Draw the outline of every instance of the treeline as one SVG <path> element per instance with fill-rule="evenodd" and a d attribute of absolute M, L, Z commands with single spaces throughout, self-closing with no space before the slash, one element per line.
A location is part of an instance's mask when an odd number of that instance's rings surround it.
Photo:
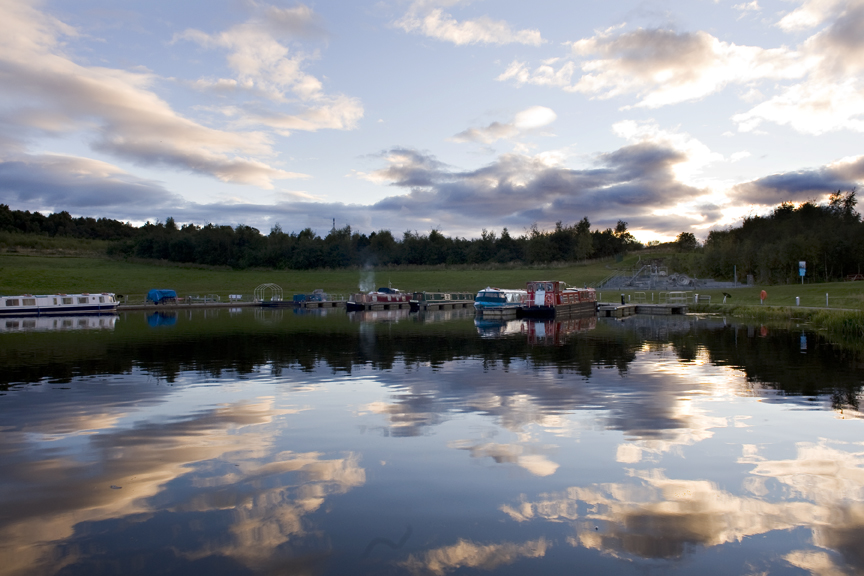
<path fill-rule="evenodd" d="M 397 237 L 390 230 L 379 230 L 368 235 L 353 231 L 350 226 L 332 230 L 323 238 L 309 228 L 296 232 L 286 232 L 277 224 L 266 236 L 250 226 L 176 224 L 172 217 L 163 222 L 147 223 L 139 227 L 109 219 L 73 218 L 65 211 L 45 216 L 37 212 L 15 211 L 0 203 L 0 231 L 49 236 L 113 241 L 108 250 L 110 255 L 239 268 L 264 267 L 283 269 L 335 268 L 371 265 L 448 265 L 496 263 L 543 263 L 559 261 L 574 261 L 611 256 L 643 247 L 628 231 L 626 222 L 619 221 L 614 229 L 593 230 L 587 217 L 568 227 L 559 221 L 553 230 L 541 230 L 534 226 L 523 234 L 513 237 L 506 228 L 499 234 L 484 230 L 478 239 L 448 237 L 435 230 L 425 234 L 410 230 Z"/>
<path fill-rule="evenodd" d="M 17 233 L 41 235 L 51 237 L 65 237 L 81 239 L 106 240 L 118 240 L 134 237 L 139 230 L 129 224 L 106 218 L 95 219 L 90 217 L 73 218 L 68 212 L 64 211 L 45 216 L 38 212 L 11 210 L 7 204 L 0 204 L 0 231 Z"/>
<path fill-rule="evenodd" d="M 237 268 L 262 267 L 285 269 L 339 268 L 352 266 L 413 265 L 447 265 L 520 262 L 533 263 L 580 260 L 618 254 L 641 246 L 627 230 L 625 222 L 619 222 L 616 229 L 591 230 L 587 218 L 571 226 L 565 226 L 559 222 L 553 231 L 543 231 L 534 227 L 524 234 L 513 238 L 505 228 L 500 235 L 484 230 L 479 238 L 471 239 L 445 236 L 435 229 L 426 234 L 406 230 L 399 238 L 387 229 L 367 234 L 352 231 L 350 226 L 333 229 L 323 238 L 308 228 L 298 232 L 284 232 L 278 224 L 265 236 L 250 226 L 185 225 L 179 228 L 170 217 L 165 223 L 144 224 L 136 237 L 117 242 L 109 250 L 110 254 L 210 265 L 225 265 Z"/>
<path fill-rule="evenodd" d="M 759 283 L 787 283 L 800 281 L 798 261 L 806 261 L 806 281 L 827 281 L 844 279 L 848 275 L 864 272 L 864 223 L 854 208 L 857 201 L 853 190 L 845 193 L 841 191 L 831 195 L 827 204 L 822 205 L 807 201 L 797 207 L 790 203 L 783 203 L 766 216 L 752 216 L 745 218 L 741 227 L 722 231 L 711 231 L 702 247 L 695 250 L 689 259 L 682 259 L 694 274 L 704 277 L 731 279 L 736 265 L 739 279 L 744 280 L 749 273 Z"/>

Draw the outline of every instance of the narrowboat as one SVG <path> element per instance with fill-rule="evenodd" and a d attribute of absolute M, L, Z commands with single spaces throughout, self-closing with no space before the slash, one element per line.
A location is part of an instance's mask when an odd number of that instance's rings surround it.
<path fill-rule="evenodd" d="M 381 287 L 376 292 L 352 294 L 346 304 L 347 311 L 378 310 L 389 310 L 394 309 L 409 308 L 411 298 L 409 294 L 401 292 L 400 290 L 387 287 Z"/>
<path fill-rule="evenodd" d="M 433 292 L 426 291 L 422 292 L 414 292 L 411 301 L 411 311 L 426 310 L 445 310 L 457 308 L 469 308 L 474 301 L 474 297 L 473 293 L 458 292 Z"/>
<path fill-rule="evenodd" d="M 92 294 L 88 293 L 73 294 L 33 295 L 0 296 L 0 316 L 32 316 L 55 315 L 112 313 L 116 311 L 118 301 L 113 293 Z"/>
<path fill-rule="evenodd" d="M 491 287 L 487 288 L 478 292 L 474 300 L 474 305 L 476 313 L 485 317 L 495 317 L 499 318 L 512 317 L 516 317 L 519 311 L 525 304 L 527 297 L 527 291 L 523 290 L 503 289 Z"/>
<path fill-rule="evenodd" d="M 521 315 L 527 317 L 547 317 L 595 314 L 597 309 L 596 293 L 593 288 L 583 288 L 567 287 L 567 283 L 560 281 L 534 281 L 527 283 L 527 298 L 525 306 L 521 309 Z"/>
<path fill-rule="evenodd" d="M 0 324 L 0 333 L 64 331 L 83 330 L 114 330 L 118 316 L 112 314 L 102 315 L 90 314 L 89 315 L 39 316 L 13 317 L 8 315 Z"/>

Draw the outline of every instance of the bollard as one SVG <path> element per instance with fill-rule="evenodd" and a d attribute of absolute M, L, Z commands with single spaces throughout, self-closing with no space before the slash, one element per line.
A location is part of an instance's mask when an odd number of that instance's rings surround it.
<path fill-rule="evenodd" d="M 800 297 L 796 297 L 796 306 L 800 306 Z"/>
<path fill-rule="evenodd" d="M 826 305 L 826 307 L 829 307 L 829 296 L 827 292 L 825 295 Z"/>
<path fill-rule="evenodd" d="M 623 306 L 626 302 L 625 301 L 625 294 L 621 294 L 621 303 Z"/>
<path fill-rule="evenodd" d="M 697 293 L 695 294 L 694 295 L 694 305 L 698 304 L 698 293 Z"/>

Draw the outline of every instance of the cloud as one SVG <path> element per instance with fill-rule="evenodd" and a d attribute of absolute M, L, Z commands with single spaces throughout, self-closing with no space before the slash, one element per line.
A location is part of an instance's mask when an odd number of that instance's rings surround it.
<path fill-rule="evenodd" d="M 495 44 L 500 45 L 513 43 L 537 46 L 545 42 L 539 31 L 531 29 L 513 30 L 507 22 L 493 20 L 486 16 L 460 22 L 437 6 L 443 3 L 427 0 L 417 0 L 410 7 L 406 14 L 393 24 L 407 32 L 417 32 L 431 38 L 454 43 L 455 45 L 478 44 Z M 446 1 L 442 4 L 451 5 L 455 3 Z"/>
<path fill-rule="evenodd" d="M 682 32 L 666 29 L 641 29 L 622 31 L 619 26 L 570 43 L 570 53 L 563 58 L 551 58 L 534 67 L 523 61 L 515 60 L 496 78 L 500 81 L 551 87 L 600 99 L 634 96 L 636 107 L 655 108 L 702 99 L 731 85 L 742 85 L 748 89 L 739 96 L 747 103 L 756 102 L 751 108 L 732 117 L 741 131 L 750 132 L 765 123 L 788 126 L 801 133 L 818 134 L 841 130 L 864 131 L 864 37 L 859 33 L 864 25 L 864 0 L 809 0 L 783 18 L 777 25 L 788 31 L 824 26 L 796 47 L 763 48 L 726 42 L 704 31 Z M 743 13 L 760 9 L 756 1 L 733 6 Z M 773 80 L 772 94 L 764 95 L 756 86 Z"/>
<path fill-rule="evenodd" d="M 448 445 L 451 447 L 469 451 L 471 457 L 479 459 L 492 458 L 497 464 L 508 463 L 517 465 L 534 475 L 543 477 L 552 475 L 559 468 L 558 464 L 548 459 L 546 455 L 537 453 L 524 453 L 529 450 L 520 445 L 514 444 L 482 443 L 478 444 L 467 441 L 457 441 Z"/>
<path fill-rule="evenodd" d="M 222 110 L 243 126 L 258 125 L 267 127 L 287 136 L 290 130 L 315 131 L 321 129 L 353 130 L 365 112 L 359 99 L 340 94 L 332 95 L 325 93 L 323 83 L 316 77 L 303 71 L 305 64 L 318 56 L 300 51 L 291 51 L 283 40 L 295 40 L 301 37 L 321 37 L 325 34 L 318 24 L 318 16 L 307 6 L 301 5 L 289 9 L 255 4 L 255 12 L 249 20 L 212 35 L 196 29 L 188 29 L 174 37 L 173 41 L 189 40 L 209 49 L 222 49 L 227 51 L 227 65 L 238 75 L 236 79 L 200 79 L 194 85 L 200 89 L 237 93 L 245 92 L 254 97 L 262 96 L 276 105 L 291 105 L 299 110 L 293 113 L 274 111 L 255 101 Z"/>
<path fill-rule="evenodd" d="M 511 123 L 494 122 L 484 128 L 471 128 L 453 136 L 451 140 L 457 142 L 467 142 L 471 141 L 489 144 L 497 140 L 514 138 L 525 132 L 543 127 L 554 122 L 557 116 L 553 110 L 542 106 L 533 106 L 516 114 Z"/>
<path fill-rule="evenodd" d="M 141 165 L 160 165 L 215 177 L 225 181 L 270 188 L 273 180 L 300 176 L 272 166 L 260 159 L 273 156 L 270 139 L 266 134 L 254 131 L 226 131 L 207 127 L 180 115 L 151 90 L 158 78 L 148 72 L 131 72 L 115 69 L 77 64 L 64 54 L 61 36 L 74 37 L 74 30 L 24 2 L 6 2 L 0 8 L 0 94 L 9 101 L 2 122 L 15 127 L 18 139 L 24 141 L 35 133 L 47 131 L 57 134 L 67 134 L 80 130 L 92 136 L 91 144 L 95 149 L 124 158 Z"/>
<path fill-rule="evenodd" d="M 860 31 L 864 25 L 864 1 L 852 2 L 808 2 L 800 9 L 787 16 L 799 15 L 793 20 L 780 22 L 813 22 L 808 27 L 829 19 L 829 25 L 806 40 L 801 50 L 812 63 L 808 75 L 802 82 L 784 87 L 775 95 L 746 112 L 732 116 L 742 132 L 751 131 L 765 122 L 789 126 L 799 132 L 816 135 L 841 130 L 864 132 L 864 41 Z"/>
<path fill-rule="evenodd" d="M 822 199 L 826 196 L 839 190 L 851 190 L 864 182 L 864 156 L 842 160 L 817 169 L 804 170 L 771 175 L 748 182 L 733 186 L 729 196 L 734 200 L 754 204 L 772 206 L 786 201 L 797 202 Z"/>
<path fill-rule="evenodd" d="M 847 4 L 847 0 L 805 0 L 800 7 L 785 16 L 778 22 L 778 26 L 787 31 L 792 31 L 815 27 L 819 25 L 829 18 L 836 15 Z"/>
<path fill-rule="evenodd" d="M 123 220 L 128 219 L 128 214 L 151 209 L 155 206 L 171 205 L 181 207 L 186 203 L 180 196 L 170 192 L 157 182 L 137 178 L 117 167 L 105 162 L 81 157 L 48 154 L 39 156 L 21 155 L 0 162 L 0 190 L 3 190 L 4 202 L 14 206 L 22 206 L 32 210 L 53 211 L 65 210 L 90 215 L 108 216 L 112 215 Z"/>
<path fill-rule="evenodd" d="M 542 558 L 552 545 L 542 538 L 520 544 L 508 542 L 503 542 L 499 544 L 479 544 L 468 540 L 460 539 L 456 544 L 429 550 L 417 556 L 413 554 L 401 565 L 409 570 L 413 574 L 431 574 L 440 576 L 464 567 L 492 570 L 501 566 L 511 564 L 522 558 Z"/>
<path fill-rule="evenodd" d="M 760 79 L 784 79 L 800 77 L 806 72 L 795 52 L 785 49 L 765 49 L 728 43 L 702 31 L 681 33 L 662 29 L 640 29 L 620 33 L 616 29 L 570 43 L 571 53 L 566 60 L 545 63 L 532 71 L 522 62 L 513 62 L 497 80 L 512 80 L 519 84 L 549 85 L 603 99 L 634 93 L 640 100 L 636 106 L 653 108 L 704 98 L 731 83 L 745 83 Z M 575 80 L 578 66 L 582 74 Z"/>

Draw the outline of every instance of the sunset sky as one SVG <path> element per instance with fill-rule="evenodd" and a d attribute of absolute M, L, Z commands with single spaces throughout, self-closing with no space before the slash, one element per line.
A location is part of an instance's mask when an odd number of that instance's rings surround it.
<path fill-rule="evenodd" d="M 703 239 L 710 230 L 737 225 L 745 215 L 764 213 L 781 202 L 823 201 L 831 191 L 854 189 L 864 177 L 864 0 L 724 0 L 584 2 L 553 0 L 395 0 L 303 3 L 271 1 L 0 0 L 0 201 L 14 209 L 113 218 L 138 224 L 148 220 L 251 225 L 266 233 L 278 222 L 286 232 L 309 227 L 324 235 L 335 224 L 366 233 L 383 229 L 475 237 L 483 228 L 518 235 L 534 224 L 543 229 L 588 217 L 594 228 L 614 227 L 621 218 L 640 241 L 669 239 L 686 230 Z"/>

